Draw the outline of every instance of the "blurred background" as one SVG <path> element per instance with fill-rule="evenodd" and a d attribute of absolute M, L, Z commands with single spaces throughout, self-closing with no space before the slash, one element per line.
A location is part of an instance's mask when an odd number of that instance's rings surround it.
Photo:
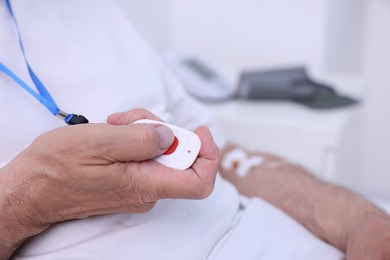
<path fill-rule="evenodd" d="M 225 129 L 229 137 L 251 149 L 267 151 L 281 155 L 306 167 L 321 178 L 341 184 L 367 195 L 390 200 L 390 0 L 186 0 L 116 0 L 138 30 L 159 53 L 191 53 L 208 61 L 231 86 L 237 86 L 241 72 L 292 66 L 305 66 L 311 77 L 331 84 L 336 90 L 362 100 L 358 106 L 326 110 L 314 110 L 300 105 L 286 102 L 234 101 L 206 105 Z"/>

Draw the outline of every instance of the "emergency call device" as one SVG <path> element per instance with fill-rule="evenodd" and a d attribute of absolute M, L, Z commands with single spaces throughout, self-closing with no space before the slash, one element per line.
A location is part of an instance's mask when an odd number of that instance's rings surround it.
<path fill-rule="evenodd" d="M 179 170 L 184 170 L 189 168 L 193 164 L 197 157 L 199 153 L 201 146 L 201 142 L 199 137 L 194 133 L 185 129 L 169 124 L 162 122 L 154 120 L 146 119 L 141 119 L 133 122 L 139 124 L 158 124 L 166 126 L 172 130 L 174 134 L 174 140 L 172 144 L 168 150 L 163 154 L 153 159 L 165 166 Z"/>

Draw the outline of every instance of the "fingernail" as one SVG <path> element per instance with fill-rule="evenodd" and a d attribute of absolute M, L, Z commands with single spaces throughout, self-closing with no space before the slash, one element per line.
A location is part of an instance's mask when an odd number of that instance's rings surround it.
<path fill-rule="evenodd" d="M 171 129 L 165 126 L 161 125 L 155 127 L 160 137 L 160 148 L 163 149 L 168 149 L 172 144 L 174 140 L 174 135 Z"/>

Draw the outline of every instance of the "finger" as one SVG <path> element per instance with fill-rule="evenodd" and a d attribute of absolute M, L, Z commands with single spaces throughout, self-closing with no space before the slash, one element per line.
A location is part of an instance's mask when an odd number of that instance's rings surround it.
<path fill-rule="evenodd" d="M 142 124 L 120 125 L 115 126 L 102 124 L 96 132 L 94 138 L 93 147 L 91 147 L 94 151 L 98 151 L 110 162 L 123 162 L 148 160 L 164 153 L 171 145 L 174 139 L 174 135 L 171 129 L 163 125 L 149 124 Z"/>
<path fill-rule="evenodd" d="M 163 198 L 176 198 L 199 199 L 203 199 L 210 195 L 213 189 L 217 172 L 219 153 L 218 149 L 214 142 L 209 130 L 205 127 L 201 127 L 196 130 L 196 132 L 199 136 L 202 144 L 198 158 L 190 169 L 183 171 L 181 171 L 166 167 L 156 162 L 142 162 L 137 165 L 132 165 L 132 171 L 140 171 L 142 176 L 145 176 L 145 180 L 150 186 L 155 197 L 151 199 L 157 200 Z"/>
<path fill-rule="evenodd" d="M 127 112 L 121 112 L 110 115 L 107 119 L 107 123 L 109 124 L 116 125 L 123 125 L 130 124 L 137 120 L 142 119 L 150 119 L 159 121 L 163 121 L 149 111 L 145 109 L 137 108 L 138 109 L 134 109 Z"/>
<path fill-rule="evenodd" d="M 172 183 L 167 183 L 165 195 L 169 198 L 174 198 L 178 197 L 190 199 L 203 199 L 209 196 L 213 190 L 219 162 L 219 150 L 214 141 L 208 128 L 204 127 L 200 127 L 195 132 L 200 137 L 202 145 L 198 157 L 190 169 L 184 172 L 177 172 L 172 180 Z"/>

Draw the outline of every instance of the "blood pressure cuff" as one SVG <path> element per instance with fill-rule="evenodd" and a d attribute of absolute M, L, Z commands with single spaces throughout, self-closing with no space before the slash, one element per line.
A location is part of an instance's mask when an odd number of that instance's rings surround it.
<path fill-rule="evenodd" d="M 312 108 L 332 108 L 358 104 L 357 100 L 350 97 L 340 95 L 331 87 L 321 83 L 315 82 L 307 75 L 305 68 L 301 67 L 293 68 L 250 72 L 242 73 L 238 87 L 236 96 L 238 99 L 259 100 L 290 100 Z"/>

